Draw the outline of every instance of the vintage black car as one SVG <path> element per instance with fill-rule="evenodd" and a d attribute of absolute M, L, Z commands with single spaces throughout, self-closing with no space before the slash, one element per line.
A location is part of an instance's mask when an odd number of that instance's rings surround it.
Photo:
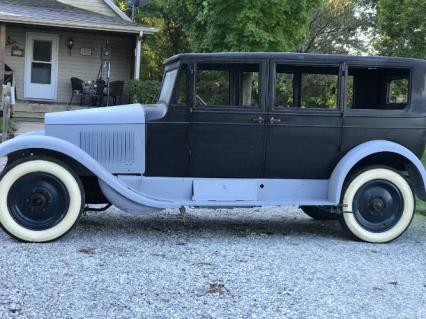
<path fill-rule="evenodd" d="M 110 203 L 128 212 L 137 213 L 167 208 L 198 207 L 243 207 L 277 205 L 299 205 L 311 217 L 321 219 L 340 219 L 345 229 L 359 239 L 371 242 L 388 242 L 400 236 L 410 225 L 415 209 L 415 196 L 426 200 L 426 172 L 420 160 L 425 149 L 426 79 L 426 62 L 422 60 L 397 58 L 273 53 L 220 53 L 214 54 L 183 54 L 168 59 L 165 64 L 165 74 L 158 103 L 154 105 L 132 105 L 50 114 L 46 116 L 44 131 L 19 137 L 0 145 L 0 155 L 9 157 L 0 181 L 0 223 L 8 233 L 21 240 L 40 242 L 56 239 L 71 229 L 83 210 L 93 204 Z"/>

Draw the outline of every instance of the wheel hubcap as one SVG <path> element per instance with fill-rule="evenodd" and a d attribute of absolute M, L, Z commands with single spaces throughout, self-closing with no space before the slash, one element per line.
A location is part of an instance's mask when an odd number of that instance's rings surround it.
<path fill-rule="evenodd" d="M 357 192 L 354 197 L 353 204 L 353 213 L 359 224 L 368 231 L 377 232 L 384 232 L 396 225 L 402 216 L 404 209 L 404 204 L 403 197 L 399 189 L 391 182 L 384 180 L 374 180 L 363 185 Z"/>
<path fill-rule="evenodd" d="M 382 215 L 385 208 L 385 203 L 383 199 L 384 198 L 377 197 L 372 199 L 369 202 L 368 207 L 372 215 Z"/>
<path fill-rule="evenodd" d="M 69 196 L 65 186 L 58 178 L 53 175 L 46 173 L 37 172 L 24 175 L 15 181 L 10 190 L 8 195 L 7 202 L 9 211 L 14 220 L 20 225 L 31 230 L 42 231 L 56 226 L 65 216 L 69 207 Z"/>

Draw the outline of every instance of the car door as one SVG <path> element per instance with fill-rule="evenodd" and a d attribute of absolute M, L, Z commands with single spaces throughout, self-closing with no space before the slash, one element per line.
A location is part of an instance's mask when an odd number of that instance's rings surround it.
<path fill-rule="evenodd" d="M 341 89 L 342 85 L 341 68 L 339 64 L 293 64 L 286 61 L 270 61 L 270 92 L 268 102 L 268 114 L 266 122 L 266 144 L 264 176 L 268 178 L 303 179 L 328 179 L 341 156 L 342 115 L 341 106 Z"/>
<path fill-rule="evenodd" d="M 189 115 L 190 103 L 189 95 L 190 77 L 189 68 L 186 64 L 182 64 L 179 69 L 176 82 L 166 116 L 162 119 L 148 122 L 146 126 L 147 137 L 146 154 L 146 169 L 145 176 L 170 177 L 188 177 L 189 147 Z M 166 72 L 172 72 L 178 66 L 171 66 Z"/>
<path fill-rule="evenodd" d="M 198 62 L 195 67 L 194 101 L 190 117 L 190 176 L 194 177 L 215 178 L 254 178 L 261 177 L 262 173 L 265 130 L 264 126 L 265 112 L 265 96 L 266 88 L 264 80 L 267 72 L 266 61 L 262 60 L 252 60 L 250 61 L 230 61 Z"/>

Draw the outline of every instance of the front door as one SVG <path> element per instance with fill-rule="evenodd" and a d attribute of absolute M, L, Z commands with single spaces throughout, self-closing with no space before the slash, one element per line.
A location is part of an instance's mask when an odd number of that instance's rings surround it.
<path fill-rule="evenodd" d="M 328 179 L 341 156 L 342 121 L 341 98 L 340 90 L 342 79 L 339 65 L 298 65 L 290 64 L 286 61 L 273 61 L 270 66 L 271 81 L 268 105 L 268 115 L 266 123 L 266 131 L 265 178 L 301 179 Z"/>
<path fill-rule="evenodd" d="M 26 46 L 25 76 L 24 95 L 26 99 L 56 100 L 57 88 L 58 54 L 58 35 L 48 34 L 27 33 Z"/>
<path fill-rule="evenodd" d="M 216 178 L 257 178 L 262 176 L 262 170 L 265 130 L 264 124 L 265 114 L 265 83 L 262 79 L 266 72 L 266 62 L 262 61 L 238 62 L 216 62 L 197 63 L 195 67 L 195 89 L 194 100 L 190 118 L 190 168 L 189 173 L 191 177 Z"/>

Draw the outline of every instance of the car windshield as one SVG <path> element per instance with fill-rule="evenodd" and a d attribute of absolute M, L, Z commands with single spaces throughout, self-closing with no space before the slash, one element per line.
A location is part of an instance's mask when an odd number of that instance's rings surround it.
<path fill-rule="evenodd" d="M 176 78 L 178 72 L 178 68 L 173 70 L 169 71 L 165 74 L 163 82 L 160 96 L 159 101 L 160 103 L 164 103 L 168 104 L 170 102 Z"/>

